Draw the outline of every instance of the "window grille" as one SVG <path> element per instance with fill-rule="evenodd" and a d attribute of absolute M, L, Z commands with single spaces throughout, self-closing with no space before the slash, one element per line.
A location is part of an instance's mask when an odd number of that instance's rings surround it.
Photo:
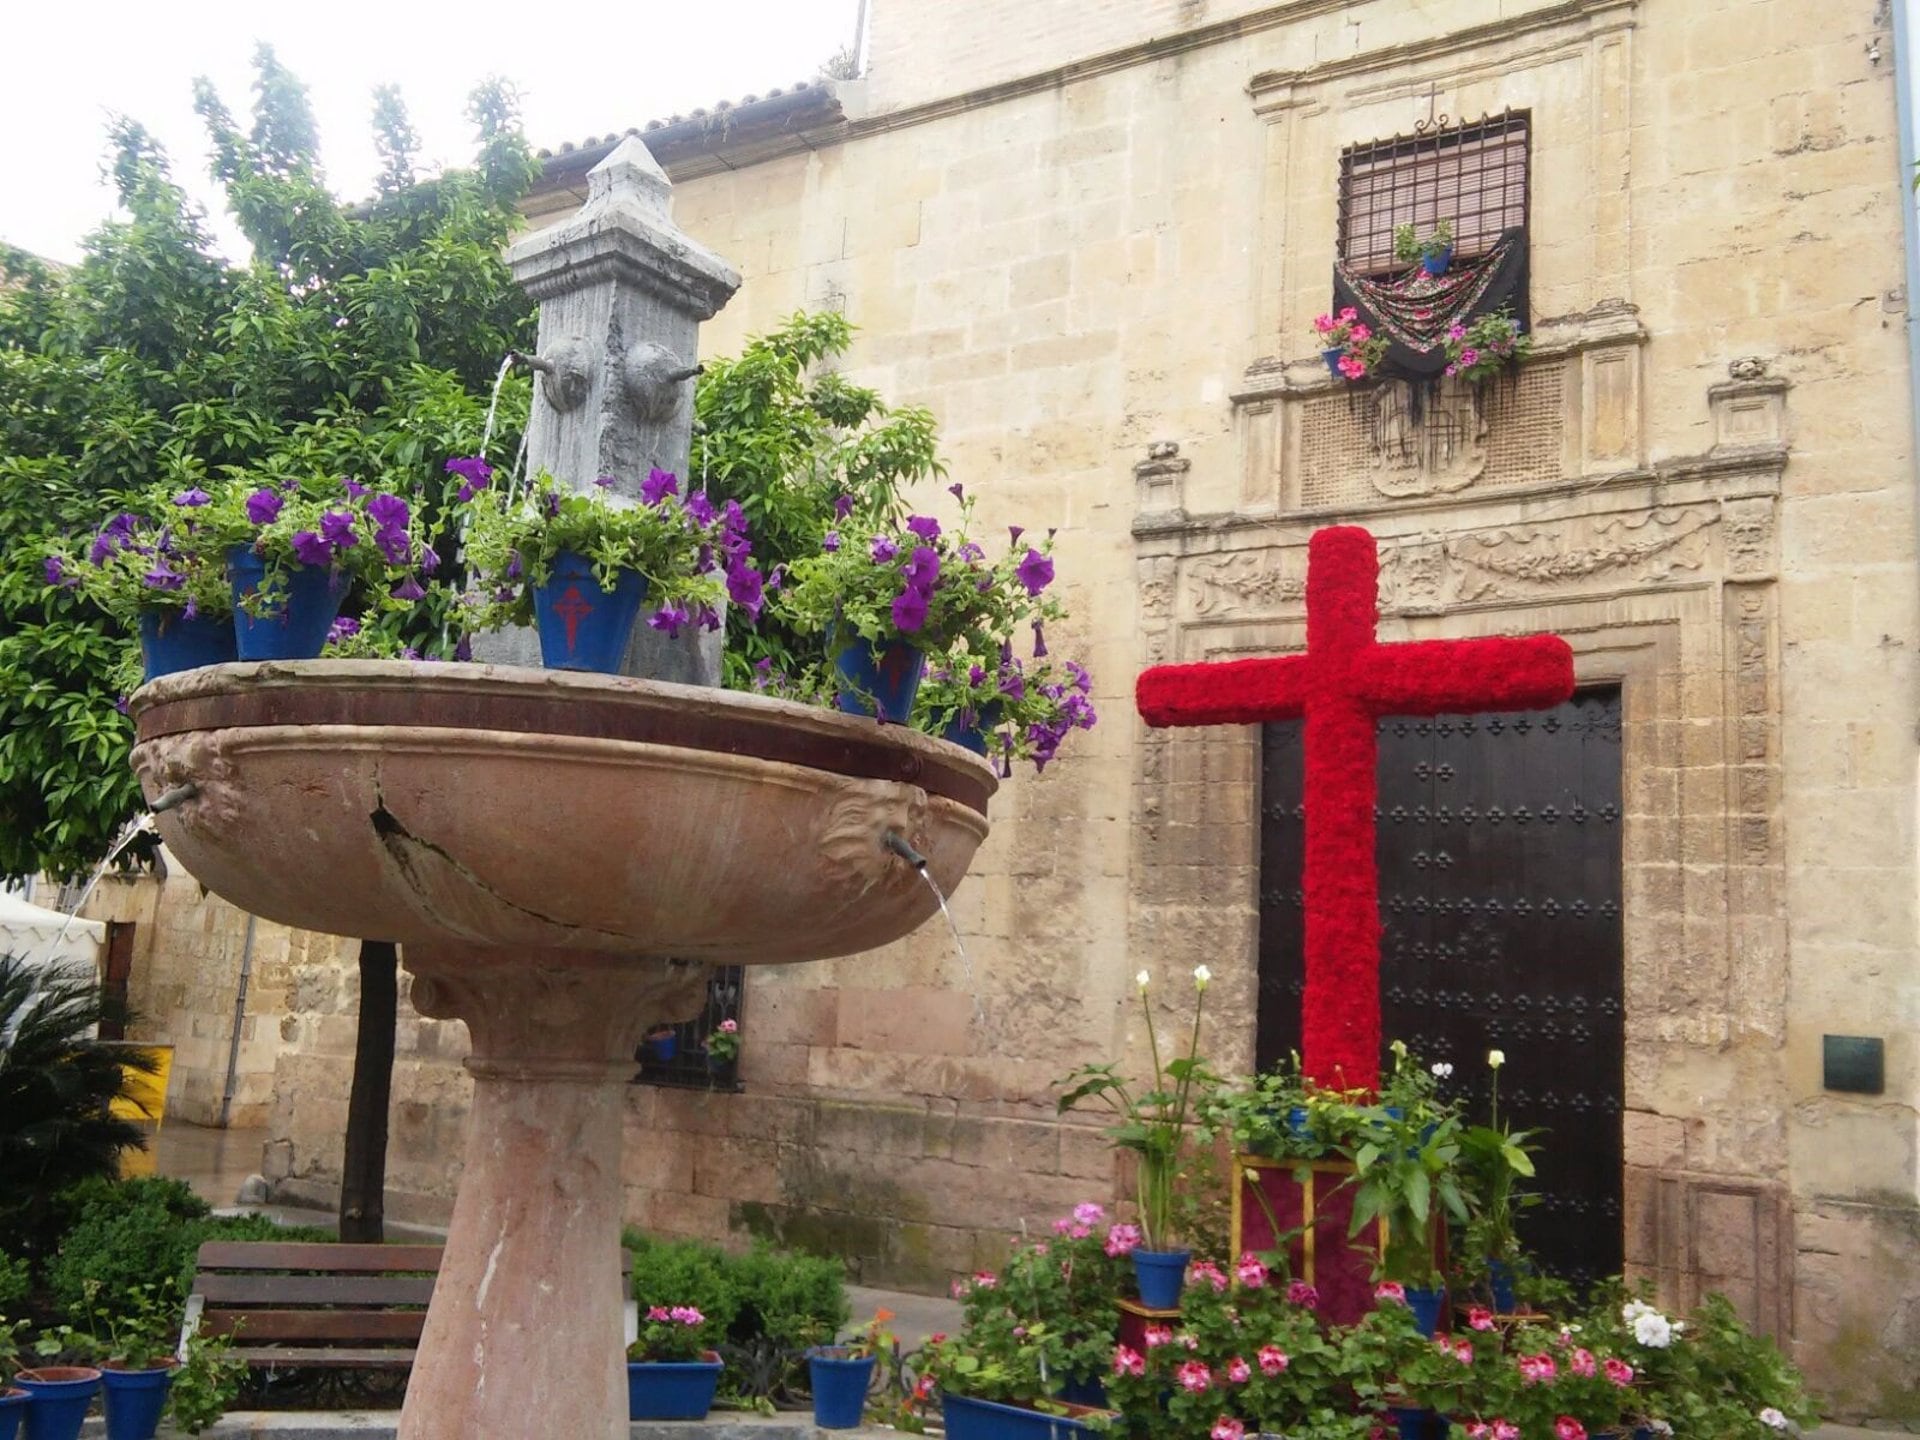
<path fill-rule="evenodd" d="M 739 966 L 716 967 L 710 975 L 704 1009 L 695 1019 L 664 1027 L 674 1035 L 673 1055 L 662 1060 L 658 1047 L 644 1041 L 635 1053 L 639 1066 L 631 1082 L 686 1088 L 739 1090 L 737 1059 L 719 1060 L 709 1056 L 705 1041 L 728 1018 L 742 1023 L 744 992 L 744 968 Z M 748 1038 L 743 1032 L 740 1037 L 744 1043 Z"/>
<path fill-rule="evenodd" d="M 1450 126 L 1443 117 L 1432 129 L 1423 127 L 1415 134 L 1352 145 L 1342 151 L 1338 216 L 1339 255 L 1347 267 L 1371 276 L 1405 267 L 1394 255 L 1394 229 L 1410 222 L 1423 238 L 1443 218 L 1453 225 L 1455 257 L 1465 260 L 1487 253 L 1503 232 L 1528 224 L 1530 128 L 1528 113 L 1510 111 L 1469 124 Z"/>

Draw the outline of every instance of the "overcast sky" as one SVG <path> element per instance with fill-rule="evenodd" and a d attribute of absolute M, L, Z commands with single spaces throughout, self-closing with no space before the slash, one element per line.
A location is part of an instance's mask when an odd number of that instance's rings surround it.
<path fill-rule="evenodd" d="M 191 107 L 192 80 L 209 76 L 237 116 L 249 111 L 252 49 L 264 39 L 305 82 L 321 128 L 326 175 L 335 192 L 354 200 L 368 194 L 377 165 L 370 138 L 371 88 L 386 81 L 400 84 L 427 162 L 462 165 L 473 153 L 463 101 L 477 80 L 497 72 L 520 87 L 529 141 L 548 148 L 808 78 L 854 34 L 860 0 L 622 0 L 618 3 L 424 3 L 420 0 L 338 0 L 295 6 L 272 0 L 58 0 L 1 5 L 0 35 L 11 62 L 0 95 L 0 239 L 57 260 L 74 260 L 86 233 L 111 213 L 112 196 L 100 180 L 107 119 L 120 112 L 141 120 L 166 145 L 178 178 L 209 212 L 229 254 L 243 249 L 207 178 L 204 132 Z"/>

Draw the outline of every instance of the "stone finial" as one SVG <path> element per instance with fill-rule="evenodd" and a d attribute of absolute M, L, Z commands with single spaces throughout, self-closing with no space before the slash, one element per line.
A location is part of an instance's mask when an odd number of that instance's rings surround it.
<path fill-rule="evenodd" d="M 1742 356 L 1729 361 L 1728 372 L 1731 379 L 1737 381 L 1748 381 L 1764 379 L 1767 373 L 1767 363 L 1762 356 Z"/>
<path fill-rule="evenodd" d="M 637 136 L 629 136 L 605 158 L 588 172 L 589 194 L 587 210 L 630 206 L 654 217 L 666 217 L 671 187 L 669 179 L 643 141 Z"/>

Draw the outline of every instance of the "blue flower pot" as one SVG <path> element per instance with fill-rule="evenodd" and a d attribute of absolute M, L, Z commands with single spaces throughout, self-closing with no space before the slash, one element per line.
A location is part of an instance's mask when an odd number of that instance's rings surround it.
<path fill-rule="evenodd" d="M 1103 1379 L 1097 1377 L 1071 1380 L 1061 1386 L 1058 1397 L 1062 1402 L 1099 1409 L 1106 1408 L 1108 1401 L 1106 1388 Z"/>
<path fill-rule="evenodd" d="M 1516 1309 L 1516 1300 L 1513 1271 L 1504 1261 L 1490 1260 L 1488 1264 L 1489 1287 L 1495 1312 L 1499 1314 L 1513 1314 Z"/>
<path fill-rule="evenodd" d="M 1454 248 L 1450 246 L 1437 254 L 1431 255 L 1423 255 L 1421 263 L 1426 274 L 1431 277 L 1438 277 L 1444 274 L 1449 268 Z"/>
<path fill-rule="evenodd" d="M 1341 378 L 1338 362 L 1345 353 L 1345 348 L 1341 346 L 1333 346 L 1321 350 L 1322 357 L 1330 372 L 1336 379 Z"/>
<path fill-rule="evenodd" d="M 24 1430 L 26 1440 L 77 1440 L 86 1414 L 101 1383 L 100 1372 L 89 1367 L 49 1367 L 17 1374 L 14 1383 L 29 1394 Z"/>
<path fill-rule="evenodd" d="M 1437 1332 L 1444 1295 L 1444 1290 L 1406 1286 L 1405 1291 L 1406 1302 L 1423 1334 L 1430 1337 Z"/>
<path fill-rule="evenodd" d="M 708 1360 L 681 1362 L 629 1362 L 627 1366 L 629 1410 L 631 1420 L 698 1420 L 706 1417 L 716 1393 L 723 1364 L 712 1351 Z"/>
<path fill-rule="evenodd" d="M 104 1369 L 101 1376 L 107 1440 L 153 1440 L 175 1374 L 171 1366 L 141 1370 Z"/>
<path fill-rule="evenodd" d="M 180 608 L 143 610 L 137 619 L 146 680 L 150 681 L 169 674 L 232 661 L 238 658 L 235 625 L 229 617 L 197 615 L 188 620 Z"/>
<path fill-rule="evenodd" d="M 808 1352 L 815 1424 L 826 1429 L 856 1429 L 862 1420 L 875 1366 L 875 1356 L 849 1357 L 841 1347 L 816 1347 Z"/>
<path fill-rule="evenodd" d="M 988 734 L 999 725 L 1004 708 L 996 702 L 981 707 L 970 724 L 964 722 L 968 712 L 959 711 L 941 732 L 941 737 L 984 758 L 988 755 Z"/>
<path fill-rule="evenodd" d="M 644 1041 L 649 1058 L 659 1063 L 671 1062 L 677 1055 L 679 1036 L 677 1031 L 657 1037 L 649 1037 Z"/>
<path fill-rule="evenodd" d="M 646 578 L 636 571 L 621 571 L 612 592 L 603 589 L 595 577 L 591 561 L 575 552 L 562 551 L 554 558 L 549 579 L 532 590 L 544 666 L 551 668 L 618 674 L 649 587 Z"/>
<path fill-rule="evenodd" d="M 1449 1422 L 1443 1417 L 1430 1410 L 1418 1409 L 1396 1409 L 1391 1411 L 1400 1440 L 1444 1440 L 1450 1429 Z"/>
<path fill-rule="evenodd" d="M 829 637 L 834 670 L 840 685 L 836 695 L 837 708 L 848 714 L 874 716 L 887 723 L 907 724 L 925 667 L 925 653 L 900 638 L 875 645 L 855 635 L 840 643 Z"/>
<path fill-rule="evenodd" d="M 287 569 L 277 603 L 260 616 L 247 613 L 242 600 L 260 590 L 267 571 L 266 561 L 249 547 L 235 547 L 228 551 L 228 570 L 234 601 L 234 628 L 238 660 L 246 661 L 315 659 L 319 656 L 346 592 L 346 582 L 330 570 L 300 565 Z"/>
<path fill-rule="evenodd" d="M 1055 1415 L 1011 1405 L 965 1397 L 943 1392 L 941 1397 L 944 1424 L 948 1440 L 1064 1440 L 1068 1437 L 1095 1433 L 1092 1426 L 1075 1417 Z"/>
<path fill-rule="evenodd" d="M 30 1397 L 24 1389 L 10 1388 L 0 1392 L 0 1440 L 15 1440 Z"/>
<path fill-rule="evenodd" d="M 1178 1306 L 1191 1253 L 1189 1249 L 1154 1251 L 1138 1248 L 1132 1252 L 1140 1301 L 1147 1309 L 1170 1310 Z"/>

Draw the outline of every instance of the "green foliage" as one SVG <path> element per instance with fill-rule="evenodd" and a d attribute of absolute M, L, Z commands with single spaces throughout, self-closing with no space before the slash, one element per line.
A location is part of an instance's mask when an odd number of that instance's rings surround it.
<path fill-rule="evenodd" d="M 157 1368 L 168 1363 L 176 1347 L 184 1306 L 178 1281 L 169 1276 L 157 1284 L 132 1285 L 113 1307 L 100 1304 L 97 1283 L 83 1302 L 82 1317 L 97 1353 L 109 1362 L 133 1370 Z"/>
<path fill-rule="evenodd" d="M 197 1332 L 188 1342 L 183 1363 L 175 1374 L 166 1406 L 174 1426 L 188 1434 L 199 1434 L 220 1418 L 238 1394 L 248 1371 L 244 1361 L 231 1353 L 234 1336 L 210 1337 Z"/>
<path fill-rule="evenodd" d="M 696 389 L 691 483 L 705 486 L 716 503 L 737 500 L 746 516 L 762 566 L 767 572 L 819 554 L 822 533 L 835 517 L 835 502 L 845 495 L 852 516 L 874 524 L 900 520 L 902 486 L 945 473 L 938 459 L 933 416 L 921 407 L 887 407 L 875 391 L 851 384 L 830 368 L 851 344 L 852 328 L 840 314 L 801 312 L 767 335 L 751 339 L 738 357 L 709 361 Z M 750 686 L 760 659 L 782 675 L 798 676 L 818 658 L 818 636 L 770 613 L 755 627 L 736 612 L 729 614 L 726 653 L 727 683 L 739 689 Z"/>
<path fill-rule="evenodd" d="M 0 1250 L 0 1314 L 17 1309 L 28 1295 L 31 1287 L 31 1266 L 24 1257 L 16 1258 Z"/>
<path fill-rule="evenodd" d="M 76 594 L 47 584 L 40 564 L 48 545 L 79 541 L 149 485 L 181 491 L 232 473 L 362 475 L 416 497 L 426 533 L 441 533 L 452 492 L 441 463 L 479 448 L 487 395 L 503 353 L 532 342 L 532 304 L 509 277 L 500 253 L 536 164 L 518 129 L 513 92 L 497 81 L 480 86 L 469 109 L 480 142 L 475 167 L 409 184 L 411 133 L 395 95 L 381 98 L 378 125 L 387 172 L 372 204 L 349 210 L 323 186 L 312 113 L 300 83 L 264 48 L 257 56 L 252 123 L 243 129 L 204 81 L 195 90 L 227 202 L 255 250 L 251 265 L 223 263 L 151 136 L 132 120 L 111 126 L 109 168 L 125 216 L 92 235 L 82 262 L 59 276 L 9 250 L 0 254 L 9 287 L 0 285 L 0 875 L 87 869 L 139 802 L 126 760 L 132 730 L 116 709 L 115 675 L 132 648 L 123 628 Z M 430 654 L 453 652 L 453 583 L 380 625 Z M 504 391 L 496 443 L 511 454 L 524 425 L 530 388 L 518 378 Z"/>
<path fill-rule="evenodd" d="M 17 1369 L 21 1368 L 19 1363 L 22 1352 L 20 1336 L 29 1327 L 26 1320 L 9 1321 L 4 1314 L 0 1314 L 0 1391 L 8 1387 Z"/>
<path fill-rule="evenodd" d="M 138 1126 L 108 1114 L 108 1104 L 124 1092 L 127 1073 L 152 1073 L 156 1063 L 149 1052 L 107 1046 L 91 1038 L 104 1012 L 99 990 L 90 978 L 60 967 L 30 966 L 11 956 L 0 956 L 0 1035 L 8 1038 L 0 1048 L 0 1236 L 31 1236 L 41 1231 L 52 1195 L 79 1179 L 113 1173 L 123 1150 L 143 1144 Z"/>
<path fill-rule="evenodd" d="M 692 1306 L 706 1317 L 705 1333 L 711 1342 L 745 1343 L 764 1337 L 783 1348 L 795 1348 L 831 1338 L 849 1317 L 842 1266 L 838 1260 L 759 1247 L 743 1255 L 731 1255 L 717 1247 L 695 1241 L 657 1241 L 629 1228 L 623 1235 L 623 1243 L 633 1254 L 632 1296 L 643 1313 L 654 1307 Z"/>

